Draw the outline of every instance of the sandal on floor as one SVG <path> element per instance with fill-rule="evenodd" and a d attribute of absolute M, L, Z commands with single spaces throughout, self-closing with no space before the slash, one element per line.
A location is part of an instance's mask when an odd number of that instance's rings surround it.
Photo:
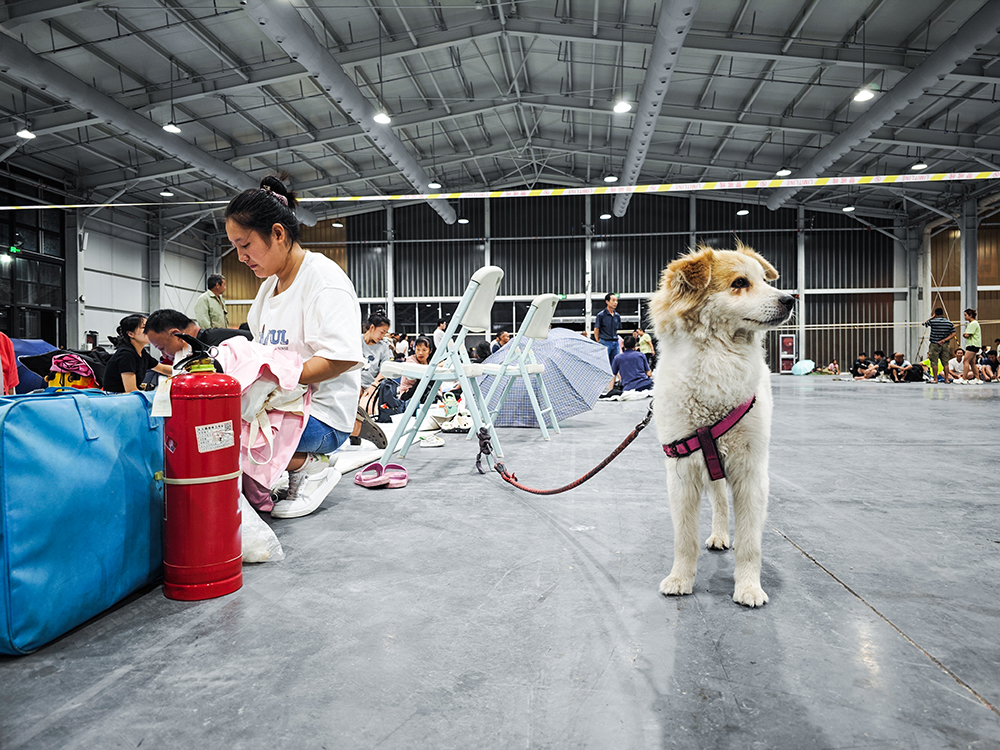
<path fill-rule="evenodd" d="M 387 488 L 401 488 L 406 486 L 408 482 L 408 473 L 404 466 L 393 463 L 388 463 L 383 468 L 384 472 L 383 475 L 387 480 Z"/>
<path fill-rule="evenodd" d="M 362 439 L 370 441 L 380 450 L 385 449 L 387 445 L 387 438 L 382 430 L 372 419 L 363 408 L 359 406 L 357 412 L 357 417 L 361 424 L 360 430 L 358 436 Z"/>
<path fill-rule="evenodd" d="M 434 436 L 419 438 L 420 444 L 422 448 L 442 447 L 445 443 L 444 439 L 436 435 Z"/>
<path fill-rule="evenodd" d="M 390 485 L 392 478 L 385 473 L 388 466 L 384 467 L 380 462 L 373 462 L 362 469 L 355 474 L 354 482 L 358 485 L 369 488 L 376 488 Z M 397 466 L 390 463 L 389 466 Z"/>

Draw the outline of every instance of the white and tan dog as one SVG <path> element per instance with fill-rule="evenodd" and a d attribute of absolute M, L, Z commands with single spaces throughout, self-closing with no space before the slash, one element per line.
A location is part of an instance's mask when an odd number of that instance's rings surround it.
<path fill-rule="evenodd" d="M 732 489 L 735 524 L 735 576 L 734 601 L 750 607 L 762 606 L 769 599 L 760 584 L 761 547 L 768 495 L 768 449 L 772 405 L 769 377 L 762 346 L 763 333 L 789 319 L 795 299 L 767 283 L 779 277 L 774 267 L 753 250 L 737 242 L 737 250 L 717 250 L 703 246 L 671 263 L 663 272 L 659 288 L 650 301 L 659 354 L 654 387 L 654 415 L 660 441 L 664 446 L 693 437 L 697 430 L 722 423 L 739 406 L 755 396 L 754 406 L 714 443 L 726 477 L 712 480 L 707 463 L 712 457 L 712 444 L 702 451 L 698 446 L 707 443 L 693 440 L 694 452 L 679 458 L 667 458 L 667 484 L 674 531 L 674 558 L 671 573 L 660 583 L 660 593 L 678 596 L 692 592 L 699 551 L 698 531 L 700 496 L 707 489 L 712 508 L 712 530 L 705 546 L 720 550 L 729 548 L 729 512 L 727 485 Z"/>

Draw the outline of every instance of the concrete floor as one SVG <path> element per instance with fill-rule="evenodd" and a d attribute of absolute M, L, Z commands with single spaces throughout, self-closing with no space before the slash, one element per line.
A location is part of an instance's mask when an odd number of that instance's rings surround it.
<path fill-rule="evenodd" d="M 996 748 L 1000 746 L 1000 541 L 997 492 L 997 386 L 855 384 L 817 377 L 776 377 L 769 523 L 765 529 L 763 583 L 771 602 L 756 612 L 732 603 L 732 553 L 704 553 L 692 596 L 666 599 L 656 590 L 670 566 L 671 533 L 660 452 L 652 427 L 604 472 L 574 491 L 553 497 L 533 497 L 475 473 L 473 445 L 452 434 L 441 449 L 413 449 L 406 460 L 412 483 L 403 490 L 364 490 L 345 479 L 313 517 L 272 523 L 288 554 L 285 562 L 245 567 L 244 589 L 221 599 L 195 603 L 168 602 L 157 587 L 32 655 L 0 659 L 0 748 L 19 748 L 507 748 Z M 544 444 L 536 430 L 501 430 L 507 461 L 525 484 L 558 487 L 596 465 L 644 414 L 646 402 L 599 403 L 594 412 L 566 421 L 563 434 Z"/>

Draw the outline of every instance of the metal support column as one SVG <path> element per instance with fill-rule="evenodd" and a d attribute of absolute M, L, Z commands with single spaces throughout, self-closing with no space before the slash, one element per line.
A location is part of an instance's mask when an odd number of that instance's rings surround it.
<path fill-rule="evenodd" d="M 85 253 L 88 236 L 84 229 L 84 221 L 80 209 L 78 209 L 71 214 L 67 214 L 65 241 L 66 273 L 66 343 L 68 348 L 80 348 L 84 347 L 86 302 L 84 294 L 85 285 L 84 281 Z"/>
<path fill-rule="evenodd" d="M 696 232 L 697 228 L 696 215 L 696 194 L 692 191 L 689 195 L 689 248 L 693 250 L 697 245 L 697 236 Z"/>
<path fill-rule="evenodd" d="M 484 251 L 483 266 L 491 265 L 491 200 L 487 197 L 484 201 Z M 490 312 L 487 329 L 484 335 L 487 342 L 492 341 L 492 316 Z"/>
<path fill-rule="evenodd" d="M 910 295 L 906 292 L 895 292 L 893 296 L 893 335 L 892 342 L 893 352 L 903 352 L 907 360 L 916 357 L 916 342 L 910 343 L 907 323 L 911 320 L 910 315 L 909 299 Z M 905 243 L 905 228 L 898 225 L 894 228 L 893 234 L 895 241 L 893 245 L 893 287 L 898 288 L 905 288 L 910 289 L 909 262 L 907 247 Z M 890 352 L 886 352 L 886 356 L 891 356 Z"/>
<path fill-rule="evenodd" d="M 806 337 L 806 265 L 805 242 L 805 206 L 799 205 L 796 212 L 797 230 L 797 252 L 796 281 L 798 300 L 796 312 L 797 334 L 797 355 L 799 360 L 807 358 Z"/>
<path fill-rule="evenodd" d="M 585 283 L 585 331 L 589 334 L 592 330 L 593 317 L 592 312 L 592 243 L 593 235 L 592 212 L 592 195 L 587 195 L 585 203 Z"/>
<path fill-rule="evenodd" d="M 908 320 L 912 322 L 921 322 L 930 317 L 927 296 L 924 291 L 924 281 L 922 273 L 922 234 L 912 227 L 908 226 L 901 227 L 907 256 L 909 281 L 908 286 Z M 915 326 L 911 325 L 908 329 L 906 355 L 920 359 L 927 348 L 927 340 L 923 335 L 926 330 L 921 326 Z M 921 352 L 920 342 L 924 338 L 924 345 Z"/>
<path fill-rule="evenodd" d="M 974 198 L 963 202 L 960 228 L 961 244 L 961 309 L 956 316 L 961 320 L 960 313 L 969 308 L 977 309 L 978 291 L 978 203 Z"/>
<path fill-rule="evenodd" d="M 150 238 L 148 255 L 149 277 L 149 306 L 150 312 L 160 309 L 164 306 L 165 298 L 162 288 L 163 279 L 165 275 L 163 271 L 163 266 L 165 251 L 165 240 L 163 230 L 162 209 L 158 209 L 157 236 Z"/>
<path fill-rule="evenodd" d="M 390 203 L 386 208 L 386 256 L 385 279 L 386 313 L 393 331 L 400 330 L 396 324 L 394 305 L 395 294 L 394 275 L 394 220 L 393 207 Z"/>

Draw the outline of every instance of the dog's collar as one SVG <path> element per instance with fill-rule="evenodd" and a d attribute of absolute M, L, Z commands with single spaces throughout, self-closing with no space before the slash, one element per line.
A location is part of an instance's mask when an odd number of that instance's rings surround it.
<path fill-rule="evenodd" d="M 704 453 L 704 458 L 712 480 L 717 480 L 725 477 L 720 456 L 717 449 L 716 440 L 737 424 L 754 405 L 756 398 L 754 394 L 746 401 L 742 403 L 713 425 L 698 429 L 695 434 L 687 438 L 662 446 L 663 450 L 668 457 L 678 458 L 690 455 L 701 449 Z"/>

